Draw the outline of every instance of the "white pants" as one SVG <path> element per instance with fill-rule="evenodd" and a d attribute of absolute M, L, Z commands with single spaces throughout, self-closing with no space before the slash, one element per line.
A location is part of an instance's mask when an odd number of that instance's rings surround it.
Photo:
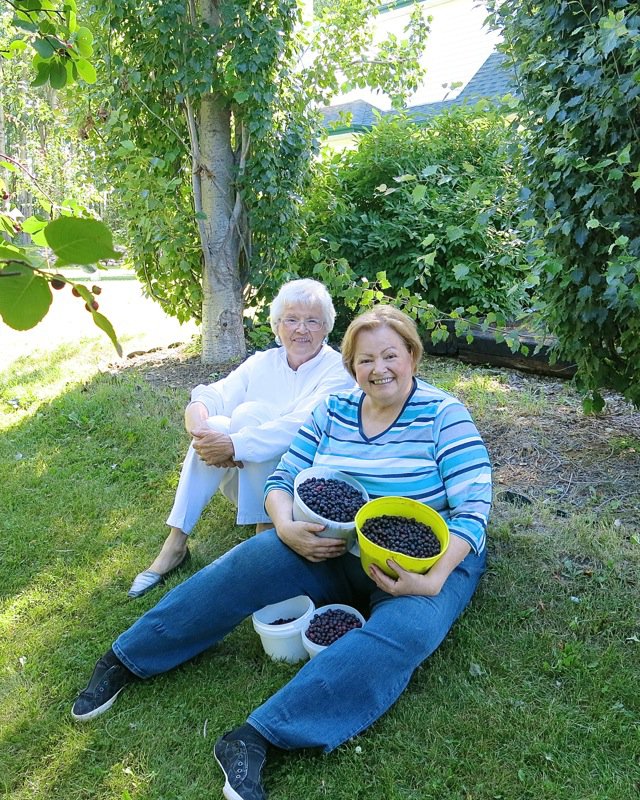
<path fill-rule="evenodd" d="M 267 478 L 274 470 L 281 457 L 259 463 L 244 462 L 244 468 L 223 468 L 206 465 L 190 445 L 182 469 L 173 508 L 167 520 L 167 524 L 189 534 L 199 519 L 204 509 L 218 489 L 237 506 L 237 524 L 250 524 L 271 522 L 263 506 L 264 486 Z M 238 431 L 247 425 L 257 425 L 278 418 L 280 412 L 265 404 L 253 400 L 239 405 L 230 416 L 214 415 L 205 420 L 210 428 L 226 434 Z"/>

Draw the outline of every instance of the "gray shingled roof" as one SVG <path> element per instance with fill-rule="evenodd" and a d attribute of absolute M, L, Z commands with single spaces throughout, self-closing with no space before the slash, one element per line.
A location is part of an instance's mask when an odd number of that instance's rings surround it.
<path fill-rule="evenodd" d="M 500 53 L 494 51 L 485 61 L 460 94 L 454 99 L 435 102 L 408 107 L 404 112 L 419 117 L 430 117 L 449 107 L 475 102 L 481 99 L 497 99 L 509 94 L 516 94 L 514 81 L 504 56 Z M 375 125 L 379 117 L 397 114 L 396 110 L 382 111 L 366 101 L 357 100 L 352 102 L 329 106 L 322 110 L 325 127 L 334 127 L 330 133 L 368 129 Z M 351 113 L 351 123 L 347 126 L 340 126 L 340 113 Z"/>

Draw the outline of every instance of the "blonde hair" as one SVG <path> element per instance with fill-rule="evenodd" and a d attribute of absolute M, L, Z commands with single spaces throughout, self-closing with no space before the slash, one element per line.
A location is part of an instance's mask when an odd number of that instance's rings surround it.
<path fill-rule="evenodd" d="M 354 362 L 357 338 L 360 332 L 374 330 L 385 326 L 391 328 L 402 338 L 413 361 L 413 371 L 415 375 L 423 354 L 423 345 L 417 330 L 415 322 L 406 314 L 393 306 L 381 304 L 363 313 L 354 319 L 347 328 L 341 344 L 341 350 L 343 365 L 352 377 L 355 377 Z"/>

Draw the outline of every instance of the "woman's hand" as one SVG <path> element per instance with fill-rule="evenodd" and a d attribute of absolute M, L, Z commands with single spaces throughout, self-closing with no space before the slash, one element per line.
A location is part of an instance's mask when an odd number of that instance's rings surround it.
<path fill-rule="evenodd" d="M 235 461 L 235 455 L 232 439 L 227 435 L 209 428 L 207 425 L 192 430 L 192 444 L 195 451 L 200 458 L 209 466 L 226 467 L 243 466 L 241 462 Z"/>
<path fill-rule="evenodd" d="M 413 595 L 434 596 L 439 593 L 445 580 L 440 576 L 432 574 L 432 570 L 423 575 L 405 570 L 390 557 L 386 564 L 398 574 L 397 579 L 387 575 L 375 565 L 371 565 L 369 572 L 370 576 L 381 590 L 392 596 Z"/>
<path fill-rule="evenodd" d="M 404 569 L 392 558 L 387 559 L 387 565 L 399 576 L 395 579 L 387 575 L 375 565 L 371 565 L 369 572 L 370 576 L 381 590 L 393 596 L 410 595 L 435 596 L 439 593 L 449 575 L 471 550 L 469 544 L 456 535 L 452 535 L 447 549 L 443 555 L 427 573 L 421 574 L 410 572 Z"/>
<path fill-rule="evenodd" d="M 343 555 L 346 550 L 346 543 L 341 539 L 320 537 L 316 534 L 323 530 L 324 526 L 312 522 L 290 520 L 280 523 L 276 528 L 277 535 L 287 546 L 306 559 L 316 563 Z"/>
<path fill-rule="evenodd" d="M 318 533 L 324 530 L 324 526 L 317 523 L 293 520 L 293 498 L 289 493 L 279 489 L 273 489 L 267 496 L 265 504 L 266 509 L 273 523 L 280 540 L 298 554 L 311 562 L 320 562 L 343 555 L 346 551 L 346 543 L 341 539 L 319 537 Z"/>
<path fill-rule="evenodd" d="M 208 430 L 206 423 L 209 413 L 205 404 L 199 401 L 193 401 L 186 406 L 185 413 L 185 427 L 188 434 L 193 436 L 195 430 Z"/>

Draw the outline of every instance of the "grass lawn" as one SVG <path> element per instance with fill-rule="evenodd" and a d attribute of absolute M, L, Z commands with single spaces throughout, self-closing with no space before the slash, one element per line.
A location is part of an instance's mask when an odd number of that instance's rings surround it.
<path fill-rule="evenodd" d="M 616 397 L 601 418 L 585 418 L 568 384 L 431 359 L 423 365 L 423 375 L 466 400 L 490 449 L 496 476 L 496 499 L 490 529 L 490 567 L 475 600 L 438 652 L 418 670 L 398 704 L 366 733 L 327 756 L 313 752 L 280 753 L 270 758 L 265 784 L 273 800 L 636 800 L 640 786 L 640 644 L 638 570 L 640 559 L 640 420 Z M 173 672 L 128 688 L 112 710 L 89 724 L 73 723 L 69 706 L 112 639 L 183 578 L 252 532 L 235 526 L 233 508 L 219 496 L 210 506 L 192 538 L 192 562 L 148 597 L 133 601 L 125 595 L 133 576 L 151 561 L 165 535 L 164 521 L 171 504 L 186 440 L 181 420 L 187 388 L 157 388 L 135 369 L 100 373 L 96 367 L 109 345 L 95 340 L 61 347 L 42 358 L 20 359 L 0 376 L 0 787 L 10 800 L 197 800 L 221 797 L 221 776 L 211 754 L 214 740 L 294 675 L 298 667 L 270 662 L 248 620 L 222 644 Z"/>

